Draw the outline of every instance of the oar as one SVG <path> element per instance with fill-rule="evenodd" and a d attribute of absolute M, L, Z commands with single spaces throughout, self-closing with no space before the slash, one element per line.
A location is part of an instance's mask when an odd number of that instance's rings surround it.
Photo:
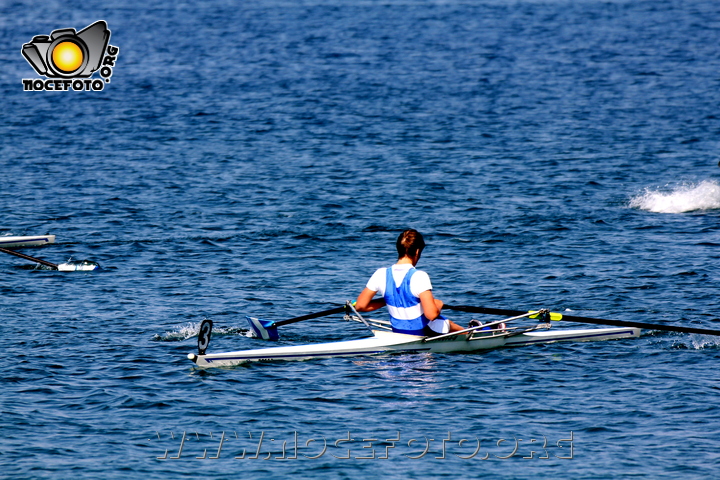
<path fill-rule="evenodd" d="M 720 331 L 690 327 L 674 326 L 617 320 L 611 320 L 585 317 L 565 315 L 558 313 L 550 313 L 551 320 L 562 320 L 593 324 L 626 327 L 630 327 L 651 330 L 671 331 L 673 332 L 720 336 Z M 481 307 L 444 305 L 443 308 L 472 313 L 477 313 L 510 316 L 521 315 L 527 312 Z"/>
<path fill-rule="evenodd" d="M 252 317 L 246 317 L 252 329 L 257 337 L 266 340 L 278 340 L 279 336 L 277 331 L 277 327 L 303 321 L 339 313 L 345 312 L 345 306 L 344 306 L 305 315 L 275 322 L 270 320 L 264 320 Z"/>
<path fill-rule="evenodd" d="M 17 252 L 4 248 L 0 248 L 0 252 L 6 253 L 12 255 L 28 260 L 45 265 L 52 268 L 56 270 L 58 269 L 58 265 L 47 261 Z"/>
<path fill-rule="evenodd" d="M 100 268 L 98 264 L 95 262 L 84 260 L 80 262 L 76 262 L 56 264 L 34 257 L 0 247 L 0 252 L 6 253 L 17 256 L 21 258 L 45 265 L 53 269 L 66 272 L 71 271 L 92 271 Z"/>

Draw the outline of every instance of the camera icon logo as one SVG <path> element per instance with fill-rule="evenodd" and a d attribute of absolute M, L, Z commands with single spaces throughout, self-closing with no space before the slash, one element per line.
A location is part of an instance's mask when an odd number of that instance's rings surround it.
<path fill-rule="evenodd" d="M 43 35 L 35 36 L 30 42 L 23 45 L 22 54 L 38 74 L 51 78 L 87 78 L 100 68 L 110 37 L 110 32 L 105 21 L 98 21 L 78 32 L 73 28 L 59 29 L 52 31 L 50 35 Z"/>

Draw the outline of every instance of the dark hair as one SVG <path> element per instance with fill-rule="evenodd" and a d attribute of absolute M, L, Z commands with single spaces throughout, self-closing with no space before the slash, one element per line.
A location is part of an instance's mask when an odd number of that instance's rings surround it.
<path fill-rule="evenodd" d="M 396 244 L 398 254 L 398 258 L 402 258 L 405 256 L 413 257 L 417 254 L 422 252 L 426 245 L 422 235 L 417 230 L 409 229 L 401 233 L 398 238 Z"/>

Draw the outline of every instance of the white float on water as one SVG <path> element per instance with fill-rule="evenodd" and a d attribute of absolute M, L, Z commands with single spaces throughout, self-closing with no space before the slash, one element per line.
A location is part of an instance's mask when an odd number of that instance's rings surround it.
<path fill-rule="evenodd" d="M 86 260 L 82 260 L 84 261 L 63 263 L 57 265 L 57 271 L 92 271 L 100 268 L 98 263 Z"/>

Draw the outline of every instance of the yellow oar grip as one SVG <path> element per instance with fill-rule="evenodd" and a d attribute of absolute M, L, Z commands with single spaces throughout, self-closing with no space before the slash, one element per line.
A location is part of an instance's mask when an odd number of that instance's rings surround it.
<path fill-rule="evenodd" d="M 550 312 L 550 319 L 554 321 L 560 321 L 562 318 L 562 314 L 553 312 Z M 540 314 L 535 314 L 537 315 L 532 315 L 528 318 L 538 318 Z M 533 313 L 537 311 L 529 311 L 529 313 Z"/>

